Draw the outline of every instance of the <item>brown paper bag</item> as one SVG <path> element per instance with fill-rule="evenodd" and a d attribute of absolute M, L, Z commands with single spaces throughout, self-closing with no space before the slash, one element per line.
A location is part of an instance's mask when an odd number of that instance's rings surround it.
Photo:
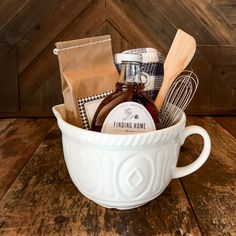
<path fill-rule="evenodd" d="M 77 102 L 79 98 L 82 98 L 105 92 L 115 88 L 115 84 L 119 77 L 118 73 L 113 62 L 113 58 L 111 44 L 111 39 L 109 35 L 62 42 L 56 42 L 56 53 L 58 57 L 61 76 L 62 90 L 64 100 L 67 122 L 77 126 L 82 127 L 82 123 Z"/>

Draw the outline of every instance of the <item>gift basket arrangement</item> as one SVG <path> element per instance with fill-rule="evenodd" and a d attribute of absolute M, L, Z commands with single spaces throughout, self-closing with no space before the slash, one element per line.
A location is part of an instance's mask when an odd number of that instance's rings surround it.
<path fill-rule="evenodd" d="M 64 104 L 54 106 L 53 110 L 62 133 L 62 141 L 65 160 L 71 178 L 81 193 L 98 204 L 109 208 L 128 209 L 140 206 L 155 198 L 161 194 L 172 179 L 188 175 L 202 166 L 209 156 L 211 145 L 209 135 L 201 126 L 186 126 L 186 116 L 184 111 L 193 98 L 198 86 L 198 78 L 194 72 L 185 70 L 195 53 L 196 45 L 194 38 L 181 30 L 178 30 L 166 58 L 154 48 L 139 48 L 129 50 L 113 55 L 111 45 L 111 39 L 108 35 L 56 43 L 55 53 L 58 57 L 61 76 Z M 199 134 L 203 137 L 204 145 L 202 152 L 194 162 L 184 167 L 176 167 L 180 148 L 186 137 L 192 134 Z"/>

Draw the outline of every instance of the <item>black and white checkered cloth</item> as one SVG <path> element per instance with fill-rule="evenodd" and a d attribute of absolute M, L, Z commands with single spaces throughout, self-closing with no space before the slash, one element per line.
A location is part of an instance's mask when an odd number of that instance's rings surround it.
<path fill-rule="evenodd" d="M 132 54 L 136 54 L 140 55 L 142 59 L 141 72 L 144 72 L 149 75 L 149 76 L 151 83 L 146 87 L 144 92 L 147 96 L 153 100 L 155 99 L 157 94 L 160 89 L 162 83 L 164 72 L 163 66 L 164 62 L 164 57 L 160 52 L 153 48 L 139 48 L 135 49 L 127 50 L 121 53 Z M 120 72 L 121 70 L 121 63 L 122 63 L 119 57 L 119 54 L 115 54 L 114 59 L 115 64 L 118 71 Z"/>
<path fill-rule="evenodd" d="M 92 96 L 82 98 L 78 99 L 78 105 L 80 113 L 81 121 L 82 119 L 83 128 L 89 130 L 90 128 L 90 126 L 88 116 L 86 112 L 85 105 L 86 103 L 94 101 L 99 99 L 104 98 L 113 92 L 114 91 L 108 91 L 106 92 Z"/>

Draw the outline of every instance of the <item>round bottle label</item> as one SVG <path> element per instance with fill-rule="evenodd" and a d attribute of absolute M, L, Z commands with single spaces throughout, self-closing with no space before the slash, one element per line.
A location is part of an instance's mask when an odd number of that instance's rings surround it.
<path fill-rule="evenodd" d="M 124 102 L 113 108 L 106 118 L 103 124 L 101 132 L 106 133 L 118 134 L 127 133 L 136 133 L 143 132 L 152 131 L 156 130 L 155 124 L 150 114 L 146 108 L 142 105 L 138 103 L 134 102 Z"/>

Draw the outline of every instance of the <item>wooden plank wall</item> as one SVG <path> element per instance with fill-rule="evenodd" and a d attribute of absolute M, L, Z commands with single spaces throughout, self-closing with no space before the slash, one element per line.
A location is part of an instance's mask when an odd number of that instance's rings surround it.
<path fill-rule="evenodd" d="M 197 51 L 190 66 L 198 74 L 200 81 L 200 86 L 195 97 L 188 110 L 188 114 L 236 114 L 236 59 L 236 5 L 234 0 L 182 0 L 178 1 L 172 0 L 125 0 L 84 0 L 80 1 L 74 0 L 9 0 L 0 2 L 0 116 L 51 116 L 51 106 L 62 102 L 60 79 L 57 57 L 51 53 L 56 42 L 98 35 L 111 34 L 114 53 L 130 48 L 143 47 L 154 47 L 166 55 L 176 32 L 176 28 L 181 28 L 195 37 L 198 45 Z"/>

